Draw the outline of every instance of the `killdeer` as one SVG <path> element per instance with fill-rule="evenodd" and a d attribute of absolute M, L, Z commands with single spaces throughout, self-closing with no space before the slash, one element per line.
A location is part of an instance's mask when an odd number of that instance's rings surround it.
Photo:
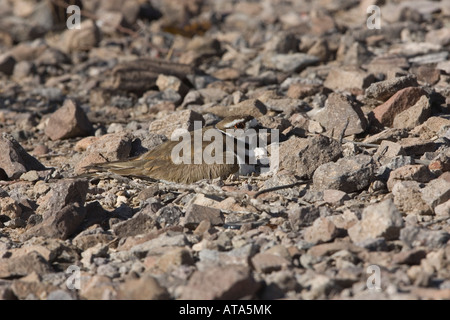
<path fill-rule="evenodd" d="M 145 153 L 137 157 L 122 161 L 118 161 L 98 164 L 88 167 L 87 169 L 98 171 L 107 171 L 124 176 L 131 176 L 141 178 L 147 178 L 189 184 L 202 179 L 212 179 L 220 177 L 224 179 L 231 175 L 240 171 L 241 174 L 247 174 L 255 167 L 248 163 L 251 156 L 251 152 L 249 144 L 242 138 L 249 129 L 256 127 L 257 121 L 251 116 L 230 116 L 221 121 L 214 126 L 211 126 L 201 129 L 201 138 L 206 131 L 212 129 L 218 131 L 223 140 L 222 147 L 222 161 L 207 164 L 204 160 L 199 164 L 195 162 L 195 152 L 204 152 L 207 147 L 211 145 L 211 141 L 206 141 L 202 138 L 200 142 L 201 150 L 196 150 L 194 145 L 195 137 L 199 137 L 199 131 L 193 131 L 188 134 L 190 138 L 187 142 L 191 154 L 187 158 L 191 161 L 178 163 L 174 163 L 173 151 L 176 147 L 180 148 L 180 141 L 168 141 Z M 244 146 L 244 152 L 240 152 L 239 146 Z"/>

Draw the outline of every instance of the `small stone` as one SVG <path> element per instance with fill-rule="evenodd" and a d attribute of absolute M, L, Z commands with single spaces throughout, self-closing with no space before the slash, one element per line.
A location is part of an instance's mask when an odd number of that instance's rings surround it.
<path fill-rule="evenodd" d="M 445 247 L 447 243 L 450 238 L 450 234 L 442 230 L 429 230 L 413 226 L 409 226 L 402 229 L 400 233 L 400 240 L 404 242 L 408 247 L 422 247 L 437 248 L 441 248 Z"/>
<path fill-rule="evenodd" d="M 10 135 L 4 132 L 0 138 L 0 150 L 3 150 L 0 154 L 0 169 L 2 169 L 10 179 L 17 179 L 24 173 L 30 170 L 44 170 L 46 169 L 37 159 L 33 157 L 25 151 L 21 145 Z"/>
<path fill-rule="evenodd" d="M 131 279 L 127 279 L 122 283 L 119 286 L 117 290 L 117 298 L 121 300 L 164 300 L 169 299 L 170 296 L 166 288 L 162 287 L 158 282 L 152 275 L 148 274 L 143 274 L 140 278 L 136 279 L 132 278 Z"/>
<path fill-rule="evenodd" d="M 195 300 L 229 299 L 233 300 L 248 297 L 252 297 L 260 287 L 259 283 L 255 281 L 250 273 L 248 268 L 240 266 L 227 266 L 223 267 L 215 267 L 209 268 L 204 271 L 196 271 L 190 278 L 188 283 L 183 289 L 180 299 Z"/>
<path fill-rule="evenodd" d="M 91 133 L 92 129 L 92 126 L 85 113 L 74 100 L 67 99 L 64 103 L 62 107 L 52 114 L 49 119 L 44 133 L 52 140 L 58 140 L 72 138 L 81 136 L 85 136 Z"/>
<path fill-rule="evenodd" d="M 20 176 L 20 179 L 25 181 L 34 182 L 38 180 L 39 180 L 40 176 L 39 178 L 38 172 L 34 170 L 31 170 L 25 173 Z"/>
<path fill-rule="evenodd" d="M 434 211 L 437 216 L 446 217 L 450 217 L 450 200 L 439 205 L 434 208 Z"/>
<path fill-rule="evenodd" d="M 307 97 L 312 96 L 319 92 L 320 88 L 319 86 L 309 85 L 305 85 L 298 83 L 294 83 L 289 86 L 288 92 L 287 90 L 286 96 L 293 99 L 303 99 Z"/>
<path fill-rule="evenodd" d="M 48 217 L 46 218 L 40 223 L 29 229 L 22 235 L 22 239 L 29 239 L 35 236 L 42 236 L 48 238 L 56 238 L 65 240 L 76 232 L 86 216 L 86 211 L 84 207 L 80 207 L 78 203 L 74 203 L 68 205 L 57 211 L 48 212 Z"/>
<path fill-rule="evenodd" d="M 361 69 L 355 68 L 345 68 L 333 68 L 329 73 L 323 85 L 333 90 L 342 90 L 354 88 L 362 89 L 366 89 L 375 79 L 373 74 L 369 74 Z"/>
<path fill-rule="evenodd" d="M 316 244 L 318 243 L 329 242 L 333 240 L 340 235 L 342 230 L 336 227 L 334 223 L 326 217 L 321 217 L 316 219 L 311 227 L 306 228 L 304 232 L 305 241 Z"/>
<path fill-rule="evenodd" d="M 183 265 L 189 266 L 194 265 L 194 260 L 192 256 L 190 251 L 184 248 L 175 248 L 163 254 L 158 260 L 157 264 L 158 268 L 164 272 L 167 272 L 172 269 L 179 267 Z"/>
<path fill-rule="evenodd" d="M 299 72 L 308 66 L 319 62 L 318 58 L 314 56 L 302 53 L 295 53 L 291 54 L 270 54 L 265 61 L 265 63 L 268 68 L 272 68 L 280 71 L 287 72 Z"/>
<path fill-rule="evenodd" d="M 416 104 L 395 116 L 393 123 L 394 128 L 402 129 L 406 129 L 410 130 L 423 123 L 427 120 L 431 113 L 431 106 L 428 98 L 424 94 L 416 103 Z"/>
<path fill-rule="evenodd" d="M 64 180 L 61 180 L 57 182 L 50 185 L 50 192 L 47 193 L 45 197 L 40 198 L 39 205 L 37 212 L 42 214 L 44 218 L 51 216 L 54 212 L 60 210 L 64 207 L 74 203 L 78 204 L 81 206 L 83 206 L 86 199 L 88 188 L 88 181 L 81 179 L 68 179 Z"/>
<path fill-rule="evenodd" d="M 307 226 L 314 222 L 318 218 L 320 217 L 320 212 L 317 207 L 309 206 L 302 206 L 296 205 L 288 209 L 288 216 L 291 227 L 293 231 L 299 231 L 302 227 Z"/>
<path fill-rule="evenodd" d="M 425 188 L 421 189 L 422 198 L 433 210 L 437 206 L 449 200 L 450 198 L 450 182 L 444 179 L 438 178 L 440 179 L 435 179 L 429 182 Z"/>
<path fill-rule="evenodd" d="M 374 165 L 372 157 L 365 155 L 359 155 L 355 156 L 340 159 L 336 162 L 329 162 L 318 167 L 313 176 L 313 187 L 315 190 L 334 189 L 349 193 L 361 190 L 369 186 L 373 178 L 374 170 Z"/>
<path fill-rule="evenodd" d="M 444 27 L 442 28 L 428 31 L 425 37 L 425 41 L 429 43 L 437 44 L 443 46 L 447 46 L 450 42 L 450 33 L 448 28 Z"/>
<path fill-rule="evenodd" d="M 413 181 L 425 183 L 429 182 L 433 177 L 432 173 L 429 170 L 427 166 L 423 165 L 406 165 L 394 170 L 390 173 L 389 178 L 387 184 L 389 190 L 392 190 L 395 184 L 399 181 Z"/>
<path fill-rule="evenodd" d="M 437 68 L 432 67 L 425 65 L 421 65 L 421 66 L 414 68 L 410 70 L 416 75 L 418 80 L 425 83 L 429 85 L 433 85 L 440 81 L 440 70 Z"/>
<path fill-rule="evenodd" d="M 188 228 L 193 229 L 197 227 L 199 223 L 205 220 L 209 221 L 212 226 L 223 225 L 224 219 L 219 209 L 197 205 L 198 204 L 192 204 L 187 207 L 184 221 L 183 225 Z"/>
<path fill-rule="evenodd" d="M 352 227 L 348 229 L 348 233 L 351 239 L 354 243 L 359 243 L 371 238 L 373 239 L 381 237 L 387 240 L 394 240 L 398 239 L 400 232 L 404 225 L 402 216 L 395 205 L 392 200 L 388 199 L 380 203 L 366 207 L 363 211 L 361 220 Z"/>
<path fill-rule="evenodd" d="M 120 133 L 107 134 L 97 139 L 87 147 L 87 149 L 80 160 L 75 163 L 75 173 L 79 174 L 84 173 L 84 167 L 98 163 L 101 163 L 128 159 L 132 145 L 132 135 L 128 133 L 122 132 Z"/>
<path fill-rule="evenodd" d="M 414 87 L 418 86 L 417 80 L 414 76 L 408 75 L 409 76 L 400 77 L 383 81 L 373 83 L 366 89 L 365 93 L 366 97 L 371 98 L 382 101 L 386 101 L 391 97 L 397 92 L 408 87 Z"/>
<path fill-rule="evenodd" d="M 16 64 L 16 59 L 12 56 L 3 54 L 5 55 L 0 56 L 0 72 L 8 76 L 13 74 L 14 68 Z"/>
<path fill-rule="evenodd" d="M 8 196 L 2 197 L 4 196 L 0 196 L 0 214 L 8 217 L 11 219 L 20 218 L 22 213 L 22 209 L 16 201 Z"/>
<path fill-rule="evenodd" d="M 337 160 L 342 155 L 342 149 L 339 143 L 335 140 L 322 135 L 316 135 L 316 136 L 305 139 L 294 137 L 280 144 L 279 153 L 279 167 L 295 172 L 298 176 L 310 178 L 319 166 L 328 162 Z"/>
<path fill-rule="evenodd" d="M 411 250 L 403 251 L 394 255 L 393 260 L 394 263 L 400 264 L 415 265 L 419 265 L 421 260 L 425 258 L 427 254 L 425 250 L 421 249 L 413 249 Z"/>
<path fill-rule="evenodd" d="M 400 144 L 386 140 L 383 140 L 379 147 L 374 155 L 374 158 L 380 159 L 381 158 L 386 159 L 386 161 L 390 160 L 395 157 L 400 156 L 406 156 L 406 153 Z M 385 162 L 384 160 L 383 163 Z"/>
<path fill-rule="evenodd" d="M 427 93 L 423 89 L 414 87 L 409 87 L 399 91 L 396 93 L 384 103 L 373 110 L 373 115 L 376 120 L 383 126 L 392 127 L 394 120 L 395 116 L 416 104 L 421 97 Z"/>
<path fill-rule="evenodd" d="M 127 220 L 114 224 L 112 228 L 113 233 L 117 236 L 122 238 L 127 237 L 138 235 L 149 231 L 153 229 L 156 225 L 156 212 L 163 207 L 161 203 L 155 201 L 148 204 L 138 212 L 131 218 Z"/>
<path fill-rule="evenodd" d="M 359 134 L 365 131 L 367 127 L 367 121 L 361 109 L 353 104 L 348 97 L 338 93 L 331 93 L 325 103 L 325 107 L 315 114 L 313 119 L 320 122 L 323 127 L 329 132 L 333 131 L 335 137 L 339 137 L 344 129 L 346 125 L 344 136 L 347 136 L 355 134 Z"/>
<path fill-rule="evenodd" d="M 276 271 L 282 270 L 283 268 L 287 268 L 290 264 L 290 262 L 284 258 L 274 254 L 263 252 L 264 253 L 259 253 L 252 257 L 251 261 L 254 268 L 257 272 L 266 273 L 270 273 Z"/>
<path fill-rule="evenodd" d="M 428 206 L 422 198 L 421 188 L 419 183 L 415 181 L 400 181 L 395 183 L 392 189 L 392 193 L 394 197 L 394 202 L 403 213 L 410 215 L 427 215 L 432 214 L 432 211 L 429 205 Z"/>
<path fill-rule="evenodd" d="M 331 189 L 328 189 L 323 191 L 323 201 L 330 204 L 334 204 L 339 205 L 345 203 L 343 202 L 350 199 L 350 198 L 347 193 L 343 192 L 343 191 Z"/>
<path fill-rule="evenodd" d="M 159 91 L 164 91 L 168 89 L 171 89 L 177 92 L 182 98 L 186 95 L 189 90 L 189 88 L 178 78 L 174 76 L 164 75 L 165 74 L 160 74 L 157 79 L 156 82 L 156 86 L 157 84 Z"/>
<path fill-rule="evenodd" d="M 194 131 L 194 122 L 198 121 L 199 128 L 203 127 L 204 121 L 202 115 L 196 112 L 189 110 L 184 110 L 175 112 L 161 119 L 155 120 L 150 123 L 149 130 L 152 133 L 162 134 L 170 139 L 172 135 L 176 129 L 184 129 L 188 131 Z"/>
<path fill-rule="evenodd" d="M 51 268 L 48 262 L 37 252 L 34 251 L 27 254 L 20 255 L 16 257 L 14 256 L 7 258 L 0 258 L 0 278 L 22 277 L 34 272 L 39 275 L 47 274 L 47 273 L 51 272 Z"/>

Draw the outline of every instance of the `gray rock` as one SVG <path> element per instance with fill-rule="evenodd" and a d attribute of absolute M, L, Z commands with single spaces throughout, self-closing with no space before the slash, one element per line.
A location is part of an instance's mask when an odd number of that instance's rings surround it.
<path fill-rule="evenodd" d="M 42 214 L 45 219 L 65 207 L 72 204 L 78 204 L 81 208 L 85 202 L 89 184 L 87 180 L 79 179 L 65 179 L 51 185 L 51 190 L 46 194 L 45 198 L 42 202 L 37 210 L 37 212 Z"/>
<path fill-rule="evenodd" d="M 0 154 L 0 169 L 3 169 L 8 177 L 8 178 L 13 179 L 17 179 L 24 173 L 30 170 L 46 170 L 45 166 L 41 164 L 38 160 L 26 152 L 20 144 L 10 135 L 4 132 L 0 138 L 0 150 L 3 150 Z"/>
<path fill-rule="evenodd" d="M 450 182 L 444 179 L 439 178 L 433 180 L 429 182 L 425 188 L 421 189 L 422 198 L 433 210 L 437 206 L 445 202 L 450 199 Z"/>
<path fill-rule="evenodd" d="M 202 206 L 195 204 L 190 204 L 187 208 L 185 218 L 183 224 L 186 227 L 192 229 L 196 228 L 200 222 L 204 220 L 208 220 L 212 226 L 218 225 L 222 225 L 224 223 L 224 219 L 219 209 Z"/>
<path fill-rule="evenodd" d="M 306 241 L 316 244 L 319 243 L 328 242 L 333 240 L 337 237 L 343 234 L 342 229 L 337 228 L 335 224 L 330 220 L 326 217 L 320 217 L 314 221 L 313 225 L 305 229 L 304 233 L 304 237 Z"/>
<path fill-rule="evenodd" d="M 314 120 L 319 121 L 322 126 L 329 132 L 334 131 L 334 137 L 339 137 L 344 128 L 348 120 L 348 123 L 343 136 L 347 136 L 355 134 L 359 134 L 365 131 L 367 127 L 367 121 L 360 107 L 353 104 L 348 97 L 338 93 L 333 93 L 329 95 L 324 108 L 317 112 L 313 118 Z"/>
<path fill-rule="evenodd" d="M 279 153 L 279 163 L 280 167 L 294 172 L 301 177 L 311 178 L 316 169 L 321 165 L 338 159 L 342 153 L 342 149 L 340 145 L 336 140 L 320 135 L 316 135 L 316 136 L 305 139 L 294 137 L 280 144 Z"/>
<path fill-rule="evenodd" d="M 414 87 L 418 85 L 416 78 L 411 75 L 407 75 L 409 76 L 400 77 L 379 82 L 373 83 L 366 89 L 365 93 L 366 97 L 376 99 L 382 101 L 386 101 L 397 92 L 402 89 L 409 87 Z"/>
<path fill-rule="evenodd" d="M 394 202 L 398 207 L 401 211 L 407 214 L 422 215 L 428 215 L 433 213 L 429 205 L 428 206 L 422 198 L 421 188 L 419 183 L 415 181 L 401 181 L 396 183 L 392 189 L 392 193 L 394 197 Z"/>
<path fill-rule="evenodd" d="M 395 205 L 392 200 L 388 199 L 380 203 L 366 207 L 363 211 L 361 220 L 352 227 L 348 229 L 348 233 L 351 239 L 354 243 L 359 243 L 371 238 L 373 239 L 382 237 L 386 240 L 394 240 L 399 238 L 400 231 L 404 224 L 402 216 Z"/>
<path fill-rule="evenodd" d="M 288 216 L 291 227 L 293 231 L 299 231 L 302 227 L 307 226 L 314 222 L 320 216 L 320 212 L 319 208 L 312 206 L 304 206 L 296 205 L 290 208 L 289 207 Z"/>
<path fill-rule="evenodd" d="M 23 254 L 16 257 L 14 255 L 9 258 L 0 258 L 0 278 L 22 277 L 34 272 L 40 275 L 48 273 L 52 271 L 52 269 L 48 262 L 40 254 L 35 251 L 33 251 L 27 254 Z"/>
<path fill-rule="evenodd" d="M 75 233 L 79 228 L 83 221 L 86 215 L 86 211 L 85 207 L 80 207 L 79 203 L 74 202 L 56 211 L 52 211 L 51 214 L 47 214 L 42 222 L 29 229 L 22 235 L 22 239 L 29 239 L 35 236 L 40 236 L 48 238 L 56 238 L 65 240 Z"/>
<path fill-rule="evenodd" d="M 450 238 L 450 234 L 442 230 L 429 230 L 413 226 L 409 226 L 402 229 L 400 233 L 400 240 L 404 242 L 408 247 L 419 247 L 440 248 L 445 247 L 447 243 Z"/>
<path fill-rule="evenodd" d="M 239 299 L 247 297 L 252 297 L 260 287 L 259 283 L 255 281 L 248 268 L 241 266 L 227 266 L 223 267 L 213 267 L 203 271 L 196 271 L 189 280 L 188 284 L 184 287 L 180 299 L 195 300 L 202 299 L 206 300 L 217 299 Z"/>
<path fill-rule="evenodd" d="M 367 88 L 371 83 L 375 81 L 374 75 L 366 72 L 361 69 L 352 67 L 348 68 L 344 67 L 340 67 L 338 68 L 334 68 L 329 72 L 327 77 L 324 83 L 324 86 L 334 90 L 342 90 L 354 88 L 363 89 Z"/>
<path fill-rule="evenodd" d="M 159 201 L 154 201 L 148 204 L 131 218 L 127 220 L 114 224 L 112 228 L 113 233 L 118 237 L 122 237 L 133 236 L 147 232 L 154 228 L 156 225 L 156 212 L 163 206 Z"/>
<path fill-rule="evenodd" d="M 357 155 L 340 159 L 336 162 L 329 162 L 318 167 L 313 176 L 313 187 L 315 190 L 334 189 L 340 190 L 349 193 L 362 190 L 369 186 L 374 177 L 374 168 L 375 166 L 372 157 L 365 155 Z"/>
<path fill-rule="evenodd" d="M 298 72 L 302 70 L 308 66 L 319 62 L 319 59 L 317 57 L 302 53 L 296 53 L 292 54 L 282 54 L 270 55 L 265 61 L 266 67 L 271 68 L 285 72 Z"/>

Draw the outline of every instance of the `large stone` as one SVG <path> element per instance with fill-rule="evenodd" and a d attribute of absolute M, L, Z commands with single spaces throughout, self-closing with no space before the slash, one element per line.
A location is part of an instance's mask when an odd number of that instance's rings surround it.
<path fill-rule="evenodd" d="M 0 258 L 0 278 L 22 277 L 34 272 L 35 272 L 39 275 L 47 274 L 47 273 L 51 272 L 51 268 L 49 264 L 39 253 L 33 251 L 26 254 L 15 256 L 14 254 L 8 258 Z"/>
<path fill-rule="evenodd" d="M 365 93 L 366 97 L 376 99 L 381 101 L 385 101 L 395 94 L 397 92 L 402 89 L 409 87 L 414 87 L 418 86 L 417 80 L 414 76 L 408 75 L 409 76 L 400 77 L 383 81 L 373 83 L 366 89 Z"/>
<path fill-rule="evenodd" d="M 316 219 L 311 227 L 306 228 L 304 233 L 305 241 L 316 244 L 319 243 L 328 242 L 333 240 L 340 235 L 342 230 L 336 227 L 336 226 L 331 220 L 326 217 L 321 217 Z"/>
<path fill-rule="evenodd" d="M 22 235 L 22 239 L 29 239 L 35 236 L 41 236 L 47 238 L 56 238 L 65 240 L 76 232 L 82 223 L 86 215 L 86 211 L 85 207 L 81 207 L 78 203 L 72 203 L 55 212 L 48 213 L 46 218 L 40 223 L 30 228 Z"/>
<path fill-rule="evenodd" d="M 424 95 L 418 100 L 416 104 L 395 116 L 393 123 L 394 128 L 402 129 L 406 129 L 410 130 L 423 123 L 427 120 L 431 113 L 431 106 L 428 98 Z"/>
<path fill-rule="evenodd" d="M 384 103 L 375 108 L 373 111 L 374 120 L 383 126 L 392 127 L 392 125 L 396 116 L 397 115 L 416 104 L 419 99 L 424 95 L 426 95 L 426 93 L 423 89 L 414 87 L 409 87 L 399 91 L 396 93 Z"/>
<path fill-rule="evenodd" d="M 433 177 L 432 173 L 430 171 L 427 166 L 423 165 L 405 165 L 390 172 L 389 178 L 387 182 L 387 186 L 389 190 L 392 190 L 395 184 L 399 181 L 415 181 L 423 183 L 429 182 Z"/>
<path fill-rule="evenodd" d="M 248 268 L 240 266 L 227 266 L 223 267 L 213 267 L 203 271 L 196 271 L 189 280 L 188 284 L 184 287 L 180 299 L 197 300 L 210 300 L 214 299 L 221 300 L 223 299 L 232 300 L 252 297 L 260 287 L 259 283 L 255 281 L 250 273 Z"/>
<path fill-rule="evenodd" d="M 445 247 L 450 239 L 450 234 L 442 230 L 429 230 L 413 226 L 409 226 L 402 229 L 400 233 L 400 240 L 404 242 L 408 247 L 419 247 L 440 248 Z"/>
<path fill-rule="evenodd" d="M 438 178 L 433 180 L 429 182 L 425 188 L 421 189 L 422 194 L 422 198 L 433 210 L 437 206 L 449 200 L 450 198 L 450 182 L 442 178 Z"/>
<path fill-rule="evenodd" d="M 294 137 L 280 144 L 279 153 L 279 167 L 295 172 L 298 176 L 303 177 L 311 178 L 315 170 L 321 165 L 332 161 L 336 161 L 342 154 L 342 149 L 340 144 L 336 140 L 320 135 L 316 135 L 316 136 L 305 139 Z"/>
<path fill-rule="evenodd" d="M 401 228 L 403 228 L 404 224 L 402 216 L 395 205 L 392 200 L 388 199 L 380 203 L 366 207 L 363 211 L 361 220 L 352 227 L 348 229 L 348 233 L 351 239 L 354 243 L 359 243 L 369 239 L 373 239 L 381 237 L 387 240 L 396 240 L 399 236 Z"/>
<path fill-rule="evenodd" d="M 120 300 L 167 300 L 170 296 L 166 288 L 160 285 L 156 279 L 152 275 L 148 274 L 144 274 L 144 275 L 138 278 L 129 278 L 119 285 L 117 289 L 117 298 Z"/>
<path fill-rule="evenodd" d="M 153 229 L 156 225 L 156 213 L 163 205 L 159 202 L 156 201 L 148 204 L 131 218 L 127 220 L 117 223 L 113 225 L 112 230 L 115 235 L 119 237 L 127 237 L 145 233 Z"/>
<path fill-rule="evenodd" d="M 197 227 L 199 223 L 204 220 L 208 220 L 212 226 L 218 225 L 222 225 L 224 223 L 224 219 L 219 209 L 203 206 L 195 204 L 190 204 L 186 210 L 185 218 L 183 223 L 185 227 L 193 229 Z"/>
<path fill-rule="evenodd" d="M 315 190 L 336 189 L 349 193 L 362 190 L 369 186 L 374 177 L 374 163 L 372 157 L 365 155 L 358 155 L 340 159 L 336 162 L 329 162 L 318 167 L 313 176 L 313 187 Z"/>
<path fill-rule="evenodd" d="M 0 169 L 2 169 L 10 179 L 17 179 L 24 173 L 30 170 L 46 170 L 45 166 L 41 164 L 38 160 L 26 152 L 20 144 L 10 135 L 4 132 L 0 138 L 0 150 L 3 150 L 0 153 Z"/>
<path fill-rule="evenodd" d="M 360 89 L 364 89 L 368 87 L 375 79 L 373 75 L 366 72 L 358 68 L 341 68 L 334 68 L 329 72 L 327 77 L 324 83 L 324 86 L 334 90 L 342 90 L 356 88 Z"/>
<path fill-rule="evenodd" d="M 93 129 L 91 124 L 83 110 L 78 105 L 74 100 L 67 99 L 61 108 L 60 108 L 51 115 L 45 129 L 45 133 L 50 139 L 55 140 L 65 139 L 89 135 Z"/>
<path fill-rule="evenodd" d="M 394 202 L 400 210 L 406 214 L 425 215 L 432 214 L 432 211 L 430 207 L 422 198 L 421 188 L 419 183 L 415 181 L 400 181 L 396 182 L 392 188 L 392 193 L 394 197 Z"/>
<path fill-rule="evenodd" d="M 314 56 L 302 53 L 294 53 L 292 54 L 270 54 L 264 62 L 268 68 L 271 68 L 285 72 L 298 72 L 302 70 L 308 66 L 319 62 L 318 58 Z"/>
<path fill-rule="evenodd" d="M 365 131 L 367 127 L 367 121 L 362 111 L 359 106 L 353 105 L 348 97 L 338 93 L 333 93 L 328 96 L 328 98 L 325 103 L 325 107 L 315 114 L 314 120 L 319 121 L 322 126 L 329 132 L 334 131 L 334 137 L 339 137 L 346 126 L 344 136 L 347 136 L 355 134 L 359 134 Z"/>
<path fill-rule="evenodd" d="M 45 219 L 54 213 L 71 204 L 76 203 L 82 207 L 85 202 L 88 189 L 88 184 L 87 180 L 77 179 L 76 180 L 70 179 L 65 179 L 67 180 L 62 180 L 55 183 L 50 186 L 50 190 L 45 196 L 40 198 L 38 202 L 39 206 L 37 212 L 42 214 Z"/>
<path fill-rule="evenodd" d="M 266 273 L 270 273 L 274 271 L 278 271 L 288 267 L 290 263 L 286 258 L 271 253 L 263 252 L 264 253 L 259 253 L 252 257 L 251 261 L 254 268 L 257 272 Z"/>

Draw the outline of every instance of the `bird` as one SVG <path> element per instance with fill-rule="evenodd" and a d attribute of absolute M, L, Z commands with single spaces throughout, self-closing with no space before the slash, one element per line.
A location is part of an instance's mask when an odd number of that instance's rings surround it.
<path fill-rule="evenodd" d="M 184 138 L 181 142 L 176 140 L 169 140 L 145 153 L 136 157 L 121 161 L 99 163 L 86 167 L 87 171 L 101 172 L 105 171 L 124 176 L 188 184 L 204 179 L 226 178 L 235 173 L 247 174 L 254 169 L 254 165 L 248 163 L 253 154 L 250 149 L 251 145 L 245 137 L 249 130 L 257 127 L 258 121 L 252 116 L 235 115 L 227 117 L 215 125 L 185 133 Z M 213 163 L 203 160 L 198 164 L 198 155 L 202 156 L 209 147 L 211 158 L 219 159 Z M 177 155 L 180 157 L 174 157 L 174 150 L 182 150 Z M 195 140 L 202 136 L 200 143 L 195 144 Z M 210 138 L 205 140 L 206 135 L 214 136 L 214 140 Z M 222 141 L 217 140 L 220 137 Z"/>

